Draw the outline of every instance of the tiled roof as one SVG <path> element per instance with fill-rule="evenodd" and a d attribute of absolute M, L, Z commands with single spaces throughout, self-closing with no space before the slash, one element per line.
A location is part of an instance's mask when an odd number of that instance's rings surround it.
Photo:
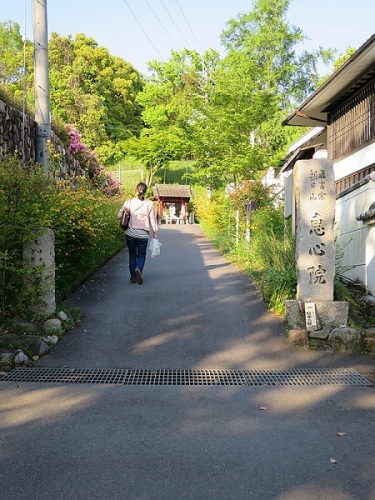
<path fill-rule="evenodd" d="M 193 197 L 193 194 L 190 185 L 166 184 L 157 184 L 152 188 L 153 196 L 157 198 L 163 197 L 174 198 L 189 198 Z"/>

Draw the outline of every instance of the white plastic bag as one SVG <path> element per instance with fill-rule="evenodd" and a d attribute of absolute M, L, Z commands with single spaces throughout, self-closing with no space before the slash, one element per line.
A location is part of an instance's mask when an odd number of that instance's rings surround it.
<path fill-rule="evenodd" d="M 152 238 L 149 244 L 149 249 L 151 253 L 151 258 L 153 258 L 159 255 L 160 255 L 160 249 L 161 245 L 162 245 L 158 239 L 154 238 Z"/>

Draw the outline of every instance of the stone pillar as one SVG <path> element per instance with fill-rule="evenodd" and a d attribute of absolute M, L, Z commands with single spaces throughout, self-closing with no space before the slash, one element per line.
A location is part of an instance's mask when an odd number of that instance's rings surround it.
<path fill-rule="evenodd" d="M 33 312 L 40 316 L 47 316 L 54 312 L 56 308 L 55 297 L 55 263 L 54 234 L 52 230 L 47 228 L 36 228 L 31 239 L 24 242 L 23 255 L 25 267 L 30 271 L 30 276 L 27 275 L 25 284 L 30 290 L 32 299 L 30 305 Z"/>
<path fill-rule="evenodd" d="M 333 296 L 335 269 L 334 228 L 335 206 L 335 183 L 332 161 L 325 159 L 318 160 L 302 160 L 297 162 L 293 170 L 296 206 L 296 253 L 297 275 L 297 300 L 324 300 L 333 301 Z"/>
<path fill-rule="evenodd" d="M 348 303 L 334 302 L 335 255 L 334 234 L 335 208 L 336 200 L 333 164 L 329 159 L 299 160 L 293 169 L 294 192 L 296 203 L 296 252 L 297 294 L 296 301 L 287 301 L 286 306 L 288 323 L 291 328 L 305 327 L 309 330 L 319 330 L 326 327 L 346 325 L 348 312 Z M 316 324 L 308 325 L 308 313 L 305 317 L 305 303 L 314 303 L 316 312 Z"/>

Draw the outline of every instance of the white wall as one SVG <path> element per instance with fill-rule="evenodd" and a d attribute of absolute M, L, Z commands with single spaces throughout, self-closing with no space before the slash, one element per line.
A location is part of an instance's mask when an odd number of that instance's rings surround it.
<path fill-rule="evenodd" d="M 362 169 L 374 163 L 375 161 L 375 143 L 372 143 L 349 156 L 335 163 L 334 162 L 335 181 L 339 180 L 344 177 Z"/>
<path fill-rule="evenodd" d="M 335 229 L 337 253 L 343 256 L 341 265 L 349 267 L 344 272 L 345 276 L 354 281 L 365 285 L 371 295 L 375 295 L 375 225 L 364 221 L 357 221 L 356 217 L 368 211 L 371 204 L 375 202 L 375 181 L 371 180 L 370 181 L 340 198 L 336 201 L 336 225 Z"/>

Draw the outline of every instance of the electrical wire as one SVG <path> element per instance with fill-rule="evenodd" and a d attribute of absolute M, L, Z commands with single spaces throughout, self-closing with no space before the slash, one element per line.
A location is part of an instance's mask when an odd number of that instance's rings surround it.
<path fill-rule="evenodd" d="M 179 10 L 184 18 L 186 23 L 190 30 L 190 31 L 198 44 L 201 50 L 203 51 L 203 49 L 197 37 L 183 11 L 178 1 L 179 0 L 175 0 L 176 5 L 178 6 Z M 159 0 L 161 1 L 163 0 Z"/>
<path fill-rule="evenodd" d="M 161 59 L 163 59 L 163 57 L 159 50 L 137 17 L 127 0 L 123 0 L 126 5 L 140 28 Z M 165 4 L 163 0 L 159 0 L 162 6 L 186 45 L 186 49 L 192 46 L 189 43 L 178 25 L 168 9 Z M 153 9 L 148 0 L 144 0 L 149 8 L 170 39 L 174 46 L 178 47 L 178 45 L 158 15 L 157 12 Z M 201 50 L 204 51 L 188 20 L 179 3 L 178 0 L 175 0 L 179 13 L 181 13 L 183 19 L 190 31 Z"/>
<path fill-rule="evenodd" d="M 166 7 L 163 1 L 164 0 L 160 0 L 160 1 L 166 12 L 168 16 L 169 16 L 177 30 L 180 34 L 184 41 L 187 45 L 188 46 L 189 44 L 185 37 L 179 28 L 175 21 Z"/>
<path fill-rule="evenodd" d="M 137 23 L 157 53 L 161 58 L 163 57 L 160 52 L 147 33 L 138 19 L 134 13 L 130 6 L 126 0 L 123 0 L 124 2 L 127 6 L 134 18 Z"/>
<path fill-rule="evenodd" d="M 172 42 L 177 48 L 178 46 L 178 45 L 168 31 L 156 13 L 149 3 L 148 0 L 145 0 L 148 6 L 160 24 Z"/>

